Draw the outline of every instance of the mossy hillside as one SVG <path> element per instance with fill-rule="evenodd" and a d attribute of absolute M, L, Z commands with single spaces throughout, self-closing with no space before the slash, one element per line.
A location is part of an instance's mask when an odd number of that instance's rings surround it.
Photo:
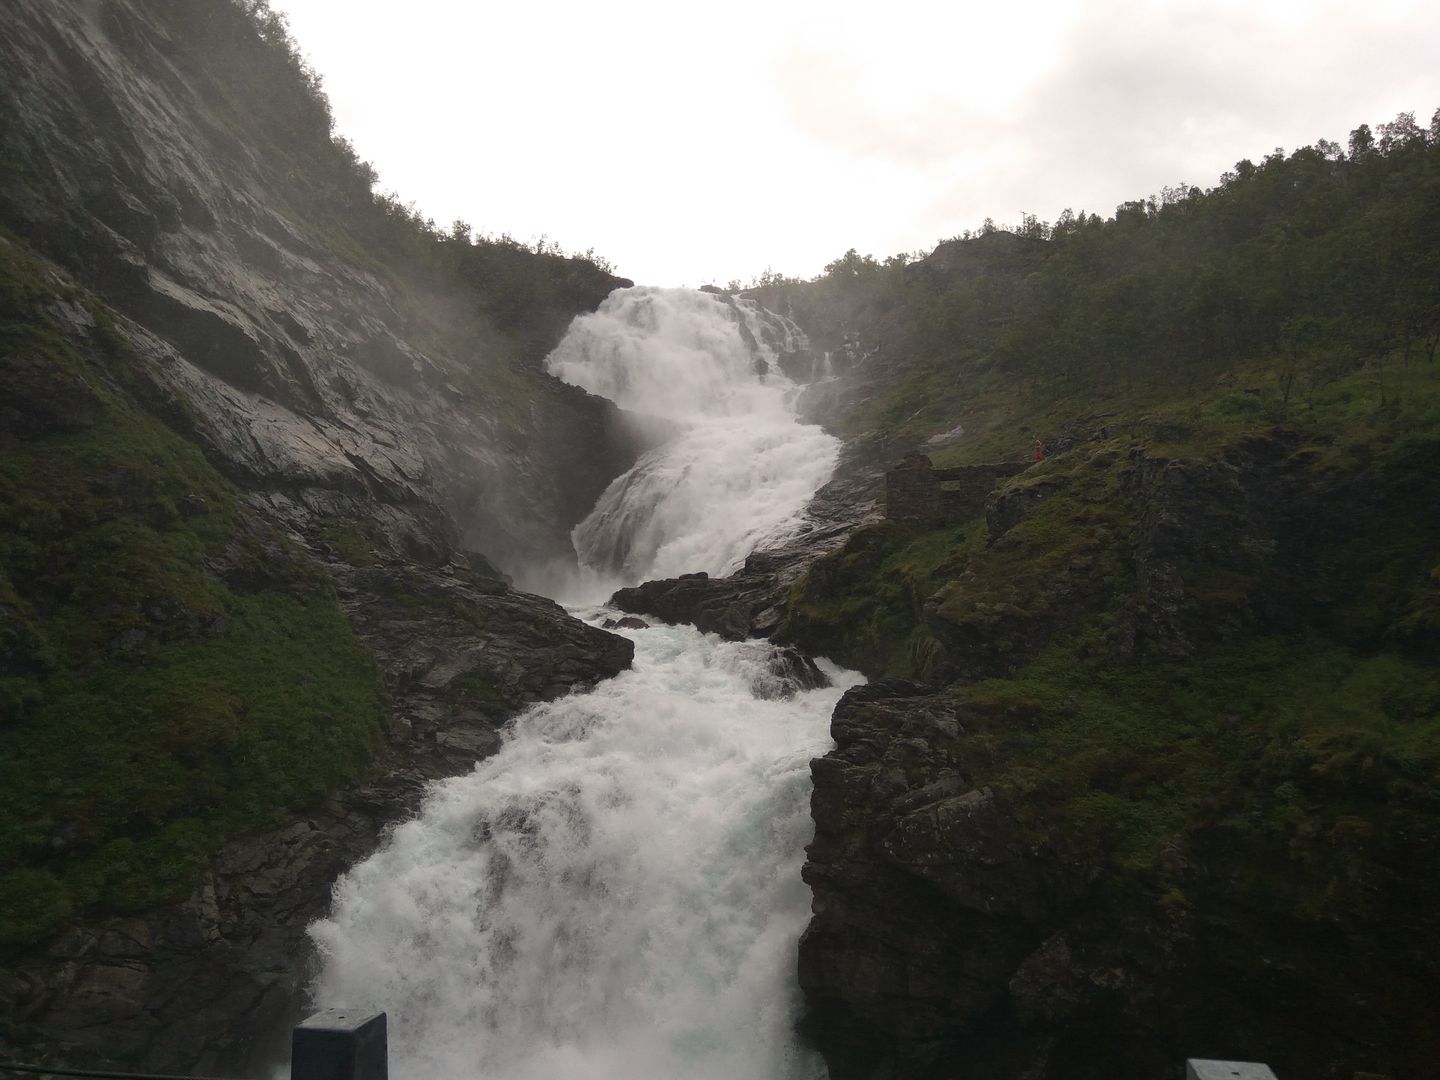
<path fill-rule="evenodd" d="M 1433 902 L 1440 897 L 1435 807 L 1440 804 L 1440 674 L 1430 662 L 1391 655 L 1363 655 L 1313 636 L 1258 636 L 1182 663 L 1115 665 L 1072 645 L 1053 648 L 1009 678 L 983 681 L 954 692 L 967 732 L 959 750 L 968 781 L 1013 792 L 1015 813 L 1041 844 L 1053 838 L 1056 822 L 1064 822 L 1065 839 L 1106 871 L 1112 889 L 1135 890 L 1156 902 L 1188 903 L 1186 861 L 1203 849 L 1209 884 L 1255 910 L 1320 923 L 1340 917 L 1353 925 L 1381 917 L 1385 882 L 1402 875 Z"/>
<path fill-rule="evenodd" d="M 1381 403 L 1370 364 L 1327 381 L 1280 418 L 1278 391 L 1264 387 L 1260 365 L 1195 396 L 1094 422 L 1067 448 L 1000 487 L 990 517 L 933 530 L 890 523 L 865 530 L 814 566 L 792 593 L 788 635 L 872 674 L 949 681 L 965 735 L 952 750 L 968 787 L 992 786 L 1016 796 L 1007 803 L 1039 845 L 1055 841 L 1096 869 L 1114 911 L 1185 907 L 1236 940 L 1274 932 L 1269 918 L 1298 919 L 1320 934 L 1364 925 L 1399 951 L 1402 936 L 1424 931 L 1414 914 L 1440 901 L 1436 811 L 1440 804 L 1440 573 L 1440 519 L 1434 515 L 1440 454 L 1440 377 L 1424 364 L 1390 373 L 1391 391 Z M 1167 613 L 1141 578 L 1159 560 L 1175 567 L 1180 586 Z M 946 668 L 942 644 L 972 650 Z"/>
<path fill-rule="evenodd" d="M 784 637 L 871 674 L 926 680 L 933 678 L 936 643 L 931 627 L 934 616 L 970 627 L 1001 655 L 1025 650 L 1017 635 L 1033 634 L 1037 619 L 1075 624 L 1080 615 L 1106 605 L 1119 590 L 1133 590 L 1133 575 L 1123 562 L 1122 542 L 1131 525 L 1117 487 L 1122 443 L 1117 439 L 1068 459 L 1041 464 L 1007 484 L 1005 490 L 1028 501 L 1025 517 L 994 539 L 983 515 L 938 529 L 888 521 L 856 532 L 840 549 L 817 561 L 792 590 Z M 1058 629 L 1048 621 L 1040 641 Z"/>
<path fill-rule="evenodd" d="M 1073 471 L 1049 466 L 1031 470 L 1008 487 L 1014 492 L 1034 491 L 1038 498 L 1029 514 L 997 540 L 991 538 L 983 515 L 938 530 L 889 521 L 857 531 L 840 549 L 816 561 L 792 590 L 782 637 L 869 674 L 928 680 L 937 677 L 933 619 L 968 628 L 995 653 L 1020 655 L 1052 633 L 1104 608 L 1122 590 L 1133 591 L 1133 573 L 1125 566 L 1121 541 L 1129 527 L 1125 505 L 1116 492 L 1116 450 L 1107 446 Z"/>
<path fill-rule="evenodd" d="M 970 551 L 983 538 L 983 521 L 974 521 L 933 531 L 906 523 L 882 522 L 857 529 L 839 549 L 816 561 L 792 589 L 781 640 L 800 643 L 810 651 L 873 676 L 921 677 L 936 643 L 923 625 L 923 604 L 966 560 Z"/>
<path fill-rule="evenodd" d="M 1383 400 L 1375 364 L 1360 362 L 1344 374 L 1329 370 L 1287 407 L 1276 384 L 1282 358 L 1245 365 L 1190 397 L 1105 402 L 1063 394 L 1020 397 L 1013 431 L 1065 416 L 1084 420 L 1069 432 L 1070 445 L 996 489 L 1006 507 L 1020 507 L 1018 520 L 992 536 L 981 519 L 931 531 L 891 522 L 865 531 L 815 565 L 793 590 L 788 637 L 873 674 L 930 677 L 926 603 L 944 621 L 971 628 L 997 651 L 1020 655 L 1091 618 L 1097 633 L 1115 636 L 1145 613 L 1135 569 L 1137 535 L 1156 493 L 1131 490 L 1137 462 L 1174 463 L 1186 475 L 1228 474 L 1230 491 L 1197 493 L 1195 532 L 1230 535 L 1236 546 L 1229 559 L 1197 551 L 1182 564 L 1187 590 L 1184 621 L 1200 630 L 1252 618 L 1251 600 L 1276 590 L 1272 572 L 1298 573 L 1297 589 L 1321 577 L 1334 602 L 1312 613 L 1338 638 L 1361 648 L 1390 641 L 1434 639 L 1439 598 L 1428 572 L 1435 559 L 1436 521 L 1426 501 L 1440 447 L 1440 377 L 1429 364 L 1394 365 Z M 1314 508 L 1317 520 L 1302 529 L 1320 534 L 1294 548 L 1293 557 L 1317 560 L 1313 566 L 1277 567 L 1262 541 L 1238 535 L 1245 523 L 1226 519 L 1247 511 L 1245 484 L 1254 486 L 1251 501 L 1271 495 Z M 994 459 L 993 440 L 960 443 L 931 453 L 939 466 Z"/>
<path fill-rule="evenodd" d="M 1029 458 L 1038 438 L 1049 456 L 994 491 L 984 516 L 933 531 L 893 524 L 858 534 L 794 586 L 785 635 L 867 672 L 920 679 L 954 702 L 958 739 L 886 751 L 911 791 L 991 789 L 995 832 L 1044 879 L 1054 911 L 1003 931 L 1020 954 L 1046 943 L 994 987 L 1018 1005 L 1009 1037 L 1030 1047 L 1053 1031 L 1052 1062 L 1101 1045 L 1109 1058 L 1149 1039 L 1172 1061 L 1195 1031 L 1316 1065 L 1372 1055 L 1384 1073 L 1424 1075 L 1440 936 L 1440 623 L 1440 378 L 1435 195 L 1440 177 L 1440 116 L 1426 133 L 1401 116 L 1375 145 L 1358 129 L 1347 154 L 1331 143 L 1241 164 L 1212 191 L 1184 188 L 1120 207 L 1112 220 L 1066 213 L 1055 226 L 1023 229 L 1043 249 L 1019 280 L 980 265 L 974 239 L 947 245 L 918 265 L 868 265 L 862 287 L 892 310 L 851 329 L 863 356 L 834 395 L 842 431 L 889 436 L 895 455 L 947 432 L 928 452 L 937 467 Z M 873 834 L 845 839 L 877 849 L 863 872 L 884 874 L 908 825 L 883 818 L 884 851 Z M 933 918 L 937 935 L 973 915 L 963 900 Z M 869 987 L 850 979 L 852 1016 L 867 1016 Z M 895 815 L 921 829 L 928 810 L 906 801 Z M 956 835 L 956 860 L 976 859 L 972 835 Z M 829 958 L 838 969 L 861 953 L 832 943 Z M 835 287 L 822 281 L 783 285 L 801 294 Z M 923 856 L 944 867 L 946 834 Z M 907 717 L 904 691 L 887 706 Z"/>
<path fill-rule="evenodd" d="M 1278 426 L 1297 430 L 1319 448 L 1335 447 L 1341 453 L 1332 462 L 1338 466 L 1360 464 L 1357 454 L 1388 437 L 1403 442 L 1423 437 L 1436 418 L 1436 365 L 1415 355 L 1326 357 L 1293 363 L 1281 354 L 1269 353 L 1234 362 L 1190 386 L 1158 380 L 1118 388 L 1032 376 L 996 369 L 988 358 L 958 368 L 934 357 L 917 359 L 914 366 L 843 419 L 846 430 L 879 431 L 900 442 L 963 428 L 963 437 L 927 452 L 937 467 L 1030 458 L 1036 438 L 1052 442 L 1078 430 L 1083 436 L 1101 427 L 1144 442 L 1158 453 L 1187 454 L 1223 448 L 1248 434 L 1269 432 Z"/>
<path fill-rule="evenodd" d="M 83 910 L 135 910 L 184 896 L 206 858 L 230 835 L 265 824 L 359 776 L 377 745 L 383 694 L 374 662 L 353 636 L 328 586 L 306 557 L 245 515 L 229 485 L 195 448 L 141 409 L 125 386 L 138 384 L 136 359 L 93 301 L 52 279 L 42 265 L 7 243 L 0 248 L 0 374 L 23 400 L 68 401 L 66 409 L 8 424 L 0 455 L 0 709 L 0 945 L 33 942 Z"/>
<path fill-rule="evenodd" d="M 380 560 L 377 549 L 383 550 L 384 540 L 372 534 L 372 530 L 346 521 L 326 525 L 318 531 L 318 542 L 339 560 L 352 566 L 365 567 L 376 565 Z"/>

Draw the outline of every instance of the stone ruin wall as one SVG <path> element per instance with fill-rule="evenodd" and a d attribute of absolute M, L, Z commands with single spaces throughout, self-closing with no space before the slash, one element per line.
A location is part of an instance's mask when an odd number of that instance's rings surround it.
<path fill-rule="evenodd" d="M 899 466 L 886 473 L 885 498 L 885 515 L 888 520 L 914 522 L 936 526 L 965 519 L 983 511 L 986 499 L 1000 482 L 1027 469 L 1031 462 L 1004 462 L 936 469 L 926 455 L 915 453 L 906 457 Z"/>

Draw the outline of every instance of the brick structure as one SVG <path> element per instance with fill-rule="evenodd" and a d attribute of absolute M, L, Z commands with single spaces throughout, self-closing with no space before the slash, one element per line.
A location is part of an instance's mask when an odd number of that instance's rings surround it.
<path fill-rule="evenodd" d="M 914 522 L 936 526 L 965 519 L 981 512 L 988 497 L 1001 480 L 1017 474 L 1029 467 L 1030 462 L 1005 462 L 935 469 L 927 455 L 913 451 L 886 474 L 885 497 L 885 515 L 888 520 Z"/>

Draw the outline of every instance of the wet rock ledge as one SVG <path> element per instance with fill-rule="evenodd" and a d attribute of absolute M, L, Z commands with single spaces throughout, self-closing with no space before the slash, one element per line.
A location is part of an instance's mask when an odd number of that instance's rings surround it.
<path fill-rule="evenodd" d="M 630 665 L 634 644 L 622 637 L 584 625 L 549 600 L 521 592 L 458 561 L 433 567 L 404 563 L 359 567 L 333 561 L 326 568 L 356 634 L 380 664 L 391 702 L 383 746 L 369 782 L 311 808 L 303 817 L 232 842 L 212 860 L 198 888 L 183 903 L 158 910 L 83 922 L 30 953 L 8 956 L 0 980 L 3 1056 L 94 1062 L 140 1062 L 156 1072 L 249 1073 L 288 1054 L 287 1030 L 304 1012 L 311 951 L 305 927 L 328 912 L 332 882 L 381 843 L 385 829 L 414 813 L 430 781 L 462 773 L 499 747 L 499 729 L 516 708 L 612 677 Z"/>

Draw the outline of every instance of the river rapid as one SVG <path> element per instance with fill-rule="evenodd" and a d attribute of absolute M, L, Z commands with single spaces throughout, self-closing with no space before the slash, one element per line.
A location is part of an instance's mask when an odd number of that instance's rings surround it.
<path fill-rule="evenodd" d="M 461 1080 L 642 1080 L 824 1077 L 823 1063 L 796 1041 L 795 943 L 809 916 L 809 893 L 799 875 L 811 833 L 809 760 L 829 749 L 828 718 L 841 693 L 862 678 L 821 661 L 832 685 L 807 691 L 790 682 L 767 642 L 726 642 L 686 625 L 623 630 L 637 645 L 633 669 L 586 692 L 529 708 L 510 723 L 501 749 L 469 774 L 434 785 L 417 817 L 397 828 L 382 849 L 338 882 L 331 916 L 311 928 L 324 965 L 312 991 L 318 1004 L 388 1011 L 394 1075 Z M 548 360 L 552 374 L 668 425 L 674 435 L 611 484 L 573 536 L 582 571 L 554 582 L 552 590 L 581 617 L 597 622 L 608 613 L 596 603 L 620 585 L 691 571 L 730 572 L 751 552 L 794 536 L 809 498 L 832 474 L 839 444 L 794 416 L 797 387 L 780 371 L 778 351 L 794 328 L 754 308 L 698 292 L 639 288 L 616 291 L 595 314 L 579 318 Z"/>

